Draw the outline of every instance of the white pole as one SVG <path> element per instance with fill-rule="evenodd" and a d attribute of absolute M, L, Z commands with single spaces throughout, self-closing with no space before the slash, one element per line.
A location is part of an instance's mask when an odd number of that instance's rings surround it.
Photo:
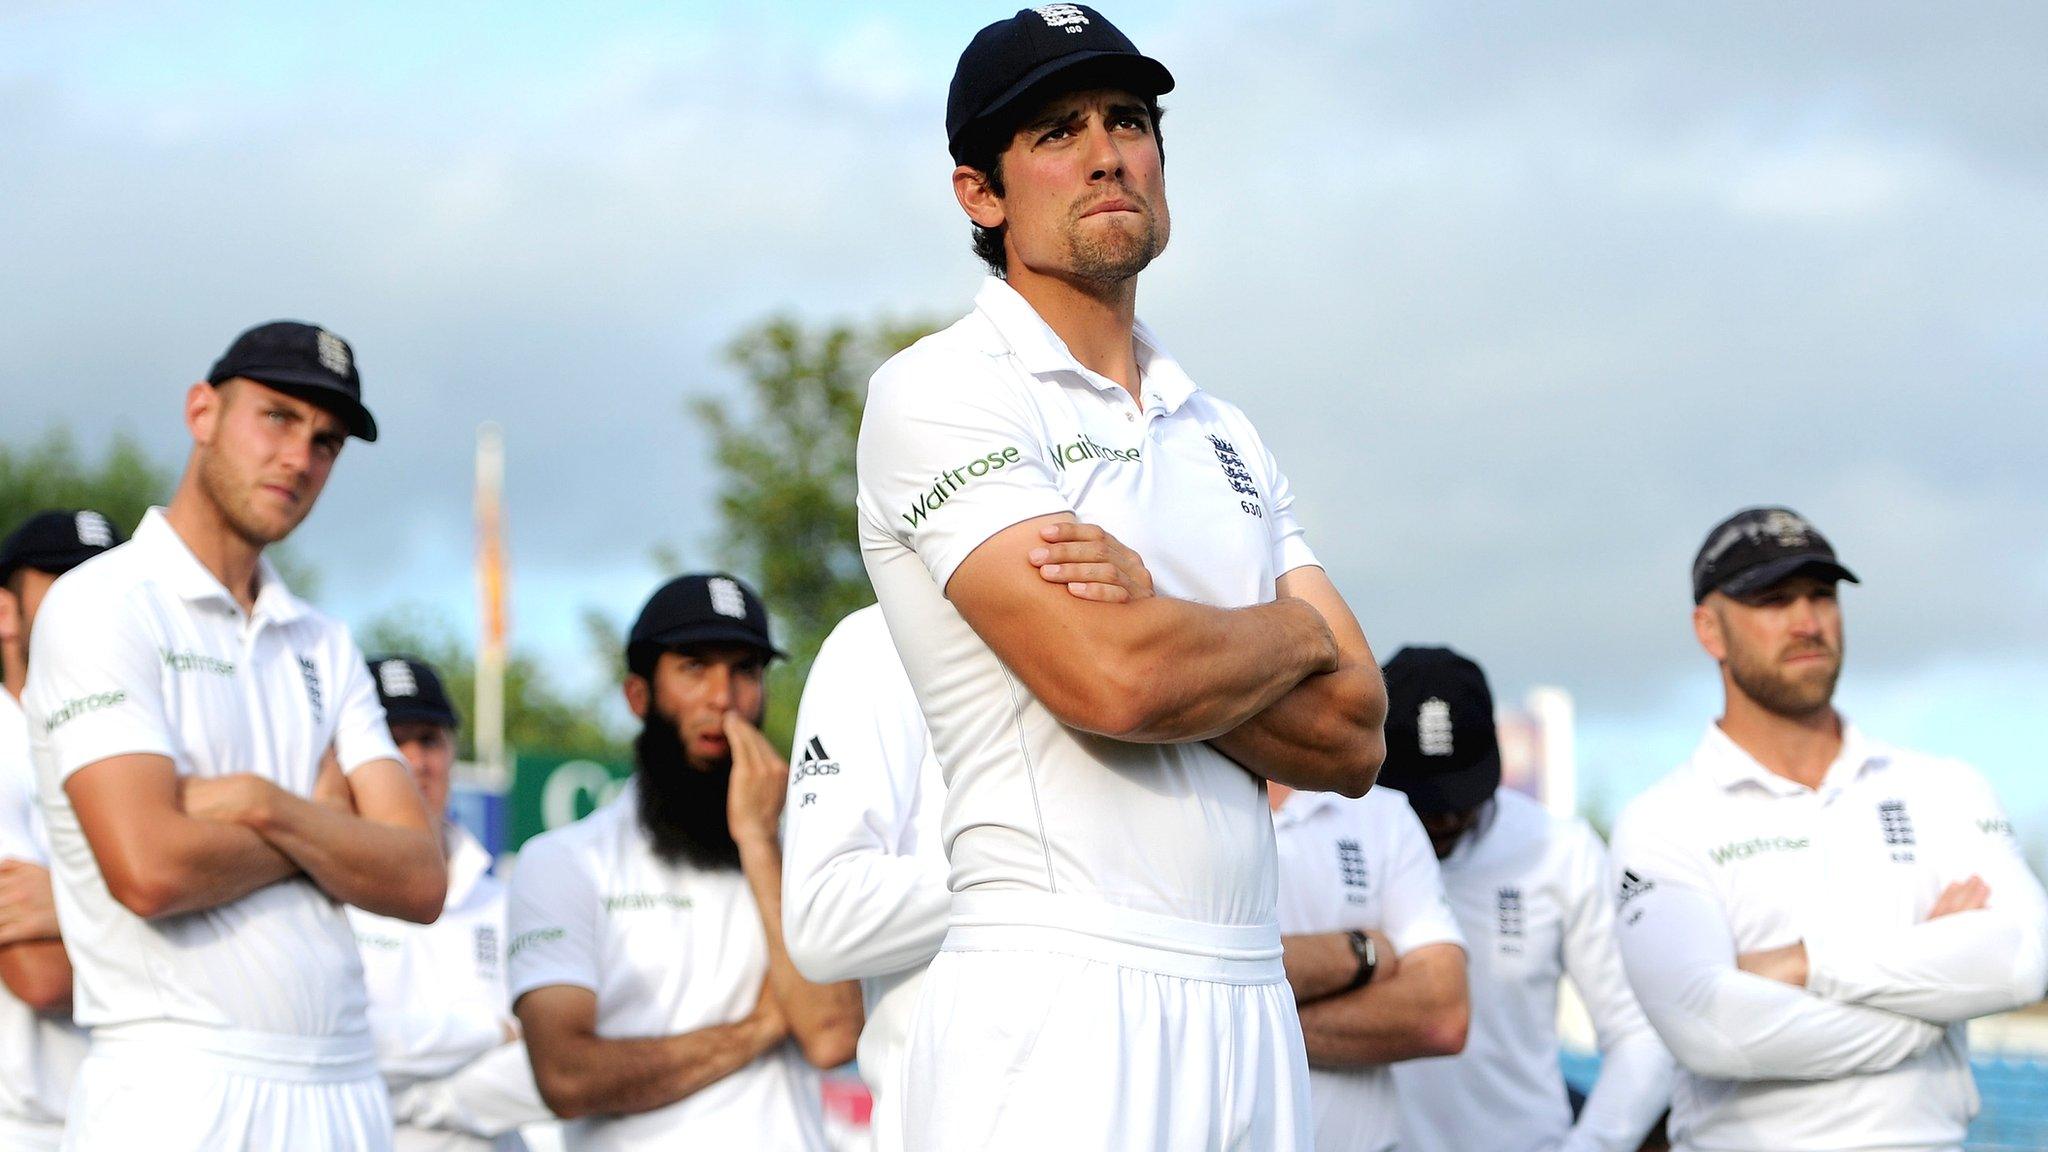
<path fill-rule="evenodd" d="M 475 738 L 477 758 L 488 786 L 501 790 L 509 785 L 509 766 L 506 761 L 504 699 L 508 595 L 502 508 L 503 444 L 500 426 L 486 421 L 477 431 L 475 508 L 478 536 L 477 564 L 480 608 L 475 685 Z"/>

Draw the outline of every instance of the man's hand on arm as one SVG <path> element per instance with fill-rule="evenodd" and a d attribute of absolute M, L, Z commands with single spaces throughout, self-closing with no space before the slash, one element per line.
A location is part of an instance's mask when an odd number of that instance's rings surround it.
<path fill-rule="evenodd" d="M 1380 966 L 1393 966 L 1362 987 L 1303 1006 L 1299 1013 L 1310 1064 L 1325 1067 L 1375 1066 L 1404 1060 L 1457 1054 L 1464 1046 L 1470 1017 L 1464 949 L 1453 943 L 1427 944 L 1396 960 L 1390 943 Z"/>
<path fill-rule="evenodd" d="M 1280 699 L 1238 727 L 1209 743 L 1258 775 L 1297 788 L 1340 792 L 1354 798 L 1369 789 L 1385 756 L 1384 725 L 1387 702 L 1382 676 L 1360 624 L 1322 568 L 1306 565 L 1283 574 L 1277 584 L 1278 596 L 1303 600 L 1316 608 L 1329 625 L 1339 653 L 1336 667 L 1306 678 Z"/>
<path fill-rule="evenodd" d="M 1075 521 L 1070 512 L 1015 523 L 980 543 L 956 569 L 944 591 L 969 625 L 1054 717 L 1070 727 L 1134 743 L 1171 743 L 1206 739 L 1234 729 L 1309 675 L 1336 668 L 1337 646 L 1320 614 L 1304 601 L 1289 598 L 1241 609 L 1223 609 L 1157 595 L 1113 604 L 1069 592 L 1028 561 L 1033 550 L 1047 545 L 1041 531 L 1052 524 Z"/>
<path fill-rule="evenodd" d="M 425 924 L 438 918 L 446 897 L 446 866 L 439 837 L 407 768 L 393 760 L 374 760 L 357 768 L 345 781 L 350 810 L 343 807 L 341 795 L 328 784 L 318 798 L 301 797 L 260 776 L 232 775 L 203 783 L 204 791 L 186 799 L 209 819 L 249 828 L 299 866 L 327 895 L 363 910 Z"/>
<path fill-rule="evenodd" d="M 1808 985 L 1810 972 L 1807 948 L 1803 940 L 1778 948 L 1752 951 L 1737 955 L 1737 967 L 1743 971 L 1803 989 Z M 1928 914 L 1927 921 L 1963 912 L 1980 910 L 1988 906 L 1991 888 L 1979 877 L 1974 875 L 1946 887 Z"/>
<path fill-rule="evenodd" d="M 68 1012 L 71 1000 L 72 970 L 59 933 L 48 869 L 17 859 L 0 860 L 0 982 L 34 1011 L 46 1013 Z"/>
<path fill-rule="evenodd" d="M 765 983 L 752 1013 L 739 1021 L 672 1036 L 640 1038 L 601 1038 L 596 1034 L 597 995 L 590 989 L 572 985 L 551 985 L 527 991 L 515 1004 L 542 1099 L 556 1116 L 567 1119 L 591 1115 L 631 1115 L 671 1105 L 741 1069 L 786 1039 L 789 1025 Z"/>
<path fill-rule="evenodd" d="M 727 714 L 724 728 L 733 755 L 728 800 L 728 823 L 766 935 L 769 956 L 768 987 L 806 1059 L 820 1068 L 833 1068 L 853 1058 L 863 1018 L 857 983 L 816 984 L 805 979 L 788 956 L 782 932 L 782 860 L 778 825 L 788 789 L 788 766 L 758 729 L 734 712 Z"/>

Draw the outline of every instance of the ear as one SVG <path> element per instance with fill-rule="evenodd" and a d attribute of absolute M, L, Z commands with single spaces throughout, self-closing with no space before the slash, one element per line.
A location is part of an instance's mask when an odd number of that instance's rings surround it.
<path fill-rule="evenodd" d="M 200 381 L 190 385 L 185 399 L 184 414 L 188 429 L 195 443 L 207 443 L 212 439 L 224 404 L 224 398 L 217 387 L 207 381 Z"/>
<path fill-rule="evenodd" d="M 1695 606 L 1692 617 L 1696 638 L 1702 649 L 1718 663 L 1726 660 L 1727 646 L 1722 618 L 1708 601 Z"/>
<path fill-rule="evenodd" d="M 975 224 L 985 228 L 1001 227 L 1006 219 L 1002 198 L 994 193 L 985 174 L 972 167 L 962 165 L 953 170 L 952 181 L 957 201 Z"/>
<path fill-rule="evenodd" d="M 624 698 L 629 709 L 636 718 L 644 720 L 648 713 L 651 700 L 651 686 L 648 680 L 636 674 L 629 673 L 622 684 Z"/>

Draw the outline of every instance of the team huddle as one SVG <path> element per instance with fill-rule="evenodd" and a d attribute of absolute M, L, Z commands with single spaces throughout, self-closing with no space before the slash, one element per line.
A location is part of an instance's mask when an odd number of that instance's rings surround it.
<path fill-rule="evenodd" d="M 264 554 L 309 515 L 348 439 L 377 440 L 352 346 L 323 327 L 281 320 L 244 331 L 183 400 L 192 449 L 174 494 L 127 538 L 94 510 L 54 509 L 12 528 L 0 560 L 0 1149 L 518 1149 L 522 1131 L 577 1149 L 829 1149 L 818 1072 L 854 1060 L 873 1097 L 870 1140 L 884 1152 L 1628 1152 L 1641 1147 L 1768 1152 L 1959 1149 L 1976 1106 L 1963 1025 L 2040 999 L 2048 982 L 2048 903 L 1995 796 L 1973 768 L 1880 743 L 1832 708 L 1845 647 L 1838 584 L 1857 580 L 1815 526 L 1787 508 L 1745 508 L 1709 531 L 1690 572 L 1696 640 L 1719 670 L 1725 702 L 1691 759 L 1625 808 L 1611 842 L 1504 786 L 1491 690 L 1478 663 L 1444 647 L 1403 648 L 1381 667 L 1357 618 L 1315 557 L 1281 466 L 1243 411 L 1202 389 L 1136 314 L 1136 280 L 1169 239 L 1159 101 L 1175 81 L 1091 7 L 1057 3 L 985 27 L 959 58 L 945 114 L 954 190 L 989 274 L 966 317 L 891 358 L 872 379 L 858 445 L 858 542 L 879 604 L 848 616 L 823 644 L 803 689 L 790 761 L 761 733 L 774 606 L 730 574 L 683 575 L 653 592 L 627 634 L 621 691 L 638 722 L 631 783 L 592 815 L 527 842 L 507 878 L 447 813 L 459 717 L 437 670 L 405 654 L 363 655 L 343 625 L 294 596 Z M 1593 1021 L 1602 1065 L 1584 1101 L 1570 1100 L 1559 1071 L 1559 988 L 1568 975 Z"/>

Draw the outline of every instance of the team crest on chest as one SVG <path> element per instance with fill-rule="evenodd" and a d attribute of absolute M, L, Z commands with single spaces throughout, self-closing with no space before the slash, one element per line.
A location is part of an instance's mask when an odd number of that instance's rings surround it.
<path fill-rule="evenodd" d="M 1496 931 L 1500 953 L 1518 956 L 1522 952 L 1526 933 L 1525 916 L 1522 892 L 1518 886 L 1502 886 L 1497 890 L 1496 911 Z"/>
<path fill-rule="evenodd" d="M 312 710 L 314 724 L 318 725 L 324 722 L 324 700 L 320 675 L 316 662 L 301 656 L 298 661 Z"/>
<path fill-rule="evenodd" d="M 1366 859 L 1359 840 L 1352 838 L 1343 838 L 1336 842 L 1340 879 L 1346 890 L 1345 896 L 1348 903 L 1362 903 L 1366 900 L 1370 882 Z"/>
<path fill-rule="evenodd" d="M 1914 829 L 1904 801 L 1895 798 L 1883 801 L 1878 806 L 1880 825 L 1885 844 L 1894 862 L 1909 863 L 1915 860 L 1914 848 L 1916 844 Z"/>

